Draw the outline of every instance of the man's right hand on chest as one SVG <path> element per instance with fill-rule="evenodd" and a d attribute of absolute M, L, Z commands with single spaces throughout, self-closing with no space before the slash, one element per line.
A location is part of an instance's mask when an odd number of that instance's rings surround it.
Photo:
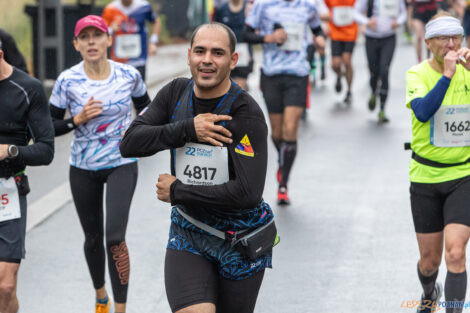
<path fill-rule="evenodd" d="M 231 132 L 224 127 L 220 125 L 215 125 L 215 123 L 223 121 L 228 121 L 232 119 L 232 117 L 227 115 L 219 115 L 208 113 L 197 115 L 194 119 L 194 126 L 196 133 L 198 141 L 202 142 L 206 142 L 211 144 L 215 146 L 223 146 L 223 142 L 228 144 L 232 143 Z"/>

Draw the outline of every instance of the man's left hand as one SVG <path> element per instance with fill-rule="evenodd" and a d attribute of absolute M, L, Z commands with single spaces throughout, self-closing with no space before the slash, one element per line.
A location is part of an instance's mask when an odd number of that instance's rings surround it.
<path fill-rule="evenodd" d="M 0 144 L 0 161 L 2 161 L 7 158 L 8 158 L 8 146 L 10 145 L 6 144 Z"/>
<path fill-rule="evenodd" d="M 157 52 L 157 44 L 151 43 L 149 43 L 148 48 L 148 54 L 151 55 L 155 55 Z"/>
<path fill-rule="evenodd" d="M 162 201 L 170 203 L 171 202 L 170 195 L 170 187 L 175 180 L 176 182 L 177 177 L 167 174 L 161 174 L 158 179 L 158 183 L 156 185 L 157 189 L 156 194 L 157 192 L 157 198 Z"/>

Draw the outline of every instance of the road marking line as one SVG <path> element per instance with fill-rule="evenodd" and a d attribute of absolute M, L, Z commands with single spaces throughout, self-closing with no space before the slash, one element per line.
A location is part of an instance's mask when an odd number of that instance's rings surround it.
<path fill-rule="evenodd" d="M 26 230 L 27 232 L 47 219 L 48 217 L 61 208 L 72 201 L 72 197 L 69 182 L 67 181 L 50 192 L 30 205 L 27 210 L 27 225 Z"/>

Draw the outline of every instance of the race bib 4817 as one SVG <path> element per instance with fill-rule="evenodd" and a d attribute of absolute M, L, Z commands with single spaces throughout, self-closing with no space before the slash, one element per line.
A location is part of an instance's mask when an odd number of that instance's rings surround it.
<path fill-rule="evenodd" d="M 182 183 L 192 185 L 207 185 L 207 186 L 223 184 L 229 181 L 228 156 L 228 151 L 226 147 L 218 147 L 210 145 L 194 143 L 188 143 L 184 146 L 175 150 L 175 170 L 176 176 Z"/>

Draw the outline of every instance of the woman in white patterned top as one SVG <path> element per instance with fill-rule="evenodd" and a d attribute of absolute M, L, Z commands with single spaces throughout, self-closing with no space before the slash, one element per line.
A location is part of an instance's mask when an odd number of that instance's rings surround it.
<path fill-rule="evenodd" d="M 104 287 L 106 253 L 115 302 L 115 313 L 125 313 L 130 269 L 129 257 L 125 239 L 125 235 L 131 201 L 133 196 L 137 179 L 137 159 L 123 158 L 119 151 L 119 145 L 123 134 L 131 122 L 132 101 L 139 112 L 147 106 L 150 102 L 145 85 L 139 72 L 132 66 L 118 63 L 107 59 L 107 50 L 112 43 L 106 24 L 100 16 L 89 15 L 78 21 L 75 28 L 74 47 L 81 54 L 83 61 L 61 73 L 56 82 L 50 99 L 51 109 L 56 136 L 61 135 L 74 130 L 74 138 L 71 146 L 70 165 L 70 182 L 74 201 L 85 236 L 85 255 L 96 293 L 96 313 L 108 313 L 111 302 Z M 103 196 L 106 183 L 106 220 L 103 224 Z M 67 108 L 72 118 L 63 120 Z M 106 246 L 103 239 L 106 233 Z"/>

